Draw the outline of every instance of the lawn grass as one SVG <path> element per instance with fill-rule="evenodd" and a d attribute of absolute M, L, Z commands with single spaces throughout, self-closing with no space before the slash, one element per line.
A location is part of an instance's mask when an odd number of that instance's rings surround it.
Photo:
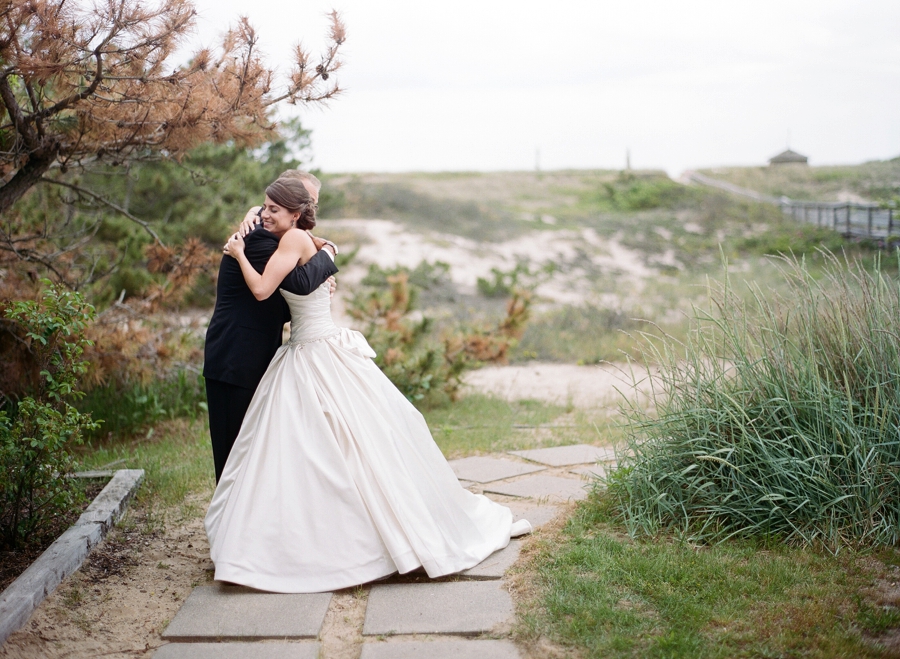
<path fill-rule="evenodd" d="M 538 539 L 519 578 L 535 585 L 531 598 L 520 604 L 519 640 L 529 645 L 544 637 L 582 657 L 612 658 L 621 657 L 896 657 L 875 641 L 900 624 L 900 610 L 896 607 L 899 590 L 885 599 L 883 586 L 896 583 L 900 553 L 893 549 L 867 553 L 843 552 L 837 556 L 775 544 L 728 542 L 710 547 L 697 547 L 664 535 L 638 542 L 629 538 L 603 492 L 595 492 L 588 501 L 581 503 L 562 531 Z"/>
<path fill-rule="evenodd" d="M 597 428 L 607 426 L 607 421 L 600 416 L 570 407 L 531 400 L 507 401 L 496 397 L 479 394 L 470 394 L 448 406 L 425 411 L 424 414 L 437 444 L 448 459 L 477 454 L 581 443 L 596 443 L 601 437 Z"/>
<path fill-rule="evenodd" d="M 145 479 L 137 494 L 138 502 L 152 509 L 165 509 L 180 519 L 204 513 L 205 499 L 197 504 L 198 494 L 204 497 L 214 489 L 214 471 L 206 415 L 194 419 L 184 418 L 163 421 L 137 436 L 126 436 L 101 442 L 95 441 L 81 448 L 79 459 L 84 469 L 96 469 L 120 460 L 125 460 L 112 468 L 145 469 Z"/>

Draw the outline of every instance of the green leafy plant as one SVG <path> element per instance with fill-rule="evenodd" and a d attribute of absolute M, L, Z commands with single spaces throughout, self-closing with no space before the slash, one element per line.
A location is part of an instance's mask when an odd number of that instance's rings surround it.
<path fill-rule="evenodd" d="M 0 412 L 0 544 L 8 549 L 37 540 L 54 518 L 71 507 L 77 495 L 77 488 L 68 476 L 74 465 L 71 447 L 82 442 L 83 433 L 98 427 L 89 414 L 81 414 L 70 402 L 80 397 L 79 377 L 86 372 L 87 363 L 81 359 L 85 346 L 90 343 L 82 334 L 94 315 L 94 309 L 80 294 L 46 282 L 47 287 L 40 301 L 17 301 L 5 306 L 4 317 L 13 323 L 10 331 L 27 344 L 40 376 L 32 393 L 17 400 L 8 399 Z"/>

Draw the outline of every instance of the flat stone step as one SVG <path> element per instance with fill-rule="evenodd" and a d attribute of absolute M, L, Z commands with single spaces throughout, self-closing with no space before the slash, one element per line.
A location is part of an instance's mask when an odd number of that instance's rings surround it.
<path fill-rule="evenodd" d="M 587 497 L 586 484 L 581 479 L 567 478 L 545 475 L 535 475 L 510 483 L 496 483 L 485 487 L 485 491 L 506 495 L 556 501 L 581 500 Z"/>
<path fill-rule="evenodd" d="M 591 481 L 595 478 L 606 476 L 611 470 L 615 468 L 615 463 L 608 463 L 606 464 L 584 465 L 575 466 L 569 469 L 568 472 L 580 476 L 585 480 Z"/>
<path fill-rule="evenodd" d="M 455 460 L 448 462 L 458 479 L 480 483 L 484 483 L 539 471 L 546 468 L 506 459 L 482 456 L 474 456 Z"/>
<path fill-rule="evenodd" d="M 320 642 L 307 641 L 290 643 L 262 642 L 195 643 L 171 643 L 160 646 L 153 655 L 153 659 L 318 659 L 320 651 Z"/>
<path fill-rule="evenodd" d="M 519 556 L 521 547 L 521 541 L 513 539 L 505 548 L 495 552 L 489 556 L 483 561 L 474 567 L 459 573 L 463 576 L 471 578 L 490 579 L 499 579 L 503 577 L 508 569 L 515 563 Z"/>
<path fill-rule="evenodd" d="M 217 639 L 221 640 L 232 639 L 238 640 L 276 638 L 313 638 L 318 635 L 331 599 L 332 593 L 300 594 L 286 594 L 266 593 L 239 586 L 216 584 L 195 588 L 162 635 L 163 639 L 176 641 Z"/>
<path fill-rule="evenodd" d="M 455 640 L 437 639 L 433 641 L 408 641 L 370 642 L 364 644 L 360 659 L 520 659 L 521 655 L 513 643 L 503 640 Z"/>
<path fill-rule="evenodd" d="M 503 501 L 502 504 L 510 508 L 513 513 L 513 518 L 514 522 L 520 519 L 527 519 L 532 525 L 534 529 L 538 529 L 554 519 L 558 516 L 562 508 L 561 506 L 552 504 L 539 504 L 529 499 L 520 499 L 515 501 Z"/>
<path fill-rule="evenodd" d="M 459 634 L 472 635 L 488 632 L 509 621 L 513 615 L 513 605 L 510 595 L 501 582 L 493 581 L 461 581 L 435 583 L 374 585 L 369 595 L 363 631 L 363 635 L 422 634 Z"/>
<path fill-rule="evenodd" d="M 614 448 L 608 447 L 599 447 L 582 444 L 529 450 L 510 451 L 509 453 L 528 460 L 542 464 L 555 467 L 611 461 L 616 459 Z"/>

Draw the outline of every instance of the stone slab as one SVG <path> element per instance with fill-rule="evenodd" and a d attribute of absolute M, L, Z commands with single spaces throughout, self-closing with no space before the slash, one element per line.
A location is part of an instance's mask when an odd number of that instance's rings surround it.
<path fill-rule="evenodd" d="M 499 579 L 503 577 L 508 569 L 515 563 L 519 556 L 521 547 L 521 540 L 510 540 L 510 543 L 504 548 L 493 553 L 480 563 L 474 567 L 460 573 L 463 577 L 486 579 Z"/>
<path fill-rule="evenodd" d="M 318 659 L 320 651 L 320 643 L 307 641 L 290 643 L 251 642 L 207 643 L 171 643 L 160 646 L 153 655 L 153 659 Z"/>
<path fill-rule="evenodd" d="M 449 463 L 458 479 L 482 483 L 487 483 L 493 481 L 534 472 L 546 468 L 506 459 L 482 456 L 471 457 L 454 460 Z"/>
<path fill-rule="evenodd" d="M 555 467 L 611 461 L 616 459 L 614 448 L 608 447 L 598 447 L 590 445 L 572 445 L 556 447 L 516 451 L 510 451 L 509 453 L 533 462 Z"/>
<path fill-rule="evenodd" d="M 109 482 L 92 502 L 80 517 L 76 524 L 100 523 L 107 530 L 121 517 L 129 500 L 133 495 L 144 476 L 144 470 L 121 469 L 117 471 Z"/>
<path fill-rule="evenodd" d="M 43 600 L 56 589 L 63 579 L 79 568 L 93 546 L 100 542 L 112 524 L 121 514 L 143 477 L 143 470 L 124 470 L 134 472 L 126 479 L 121 479 L 114 490 L 110 490 L 111 481 L 86 510 L 91 509 L 99 500 L 108 514 L 85 517 L 87 512 L 55 541 L 11 584 L 0 595 L 0 646 L 14 632 L 23 626 Z M 128 487 L 118 487 L 127 481 Z M 94 510 L 100 509 L 100 503 Z"/>
<path fill-rule="evenodd" d="M 510 483 L 496 483 L 485 487 L 486 491 L 509 496 L 527 497 L 537 499 L 545 499 L 549 501 L 557 501 L 580 500 L 587 497 L 584 480 L 545 475 L 536 475 Z"/>
<path fill-rule="evenodd" d="M 576 466 L 568 470 L 571 473 L 580 476 L 585 480 L 591 481 L 595 478 L 600 477 L 604 477 L 609 471 L 615 467 L 615 464 L 597 464 L 593 465 L 584 465 Z"/>
<path fill-rule="evenodd" d="M 275 638 L 313 638 L 318 635 L 331 599 L 332 593 L 300 594 L 287 594 L 267 593 L 243 587 L 218 583 L 213 585 L 195 587 L 161 637 L 168 640 L 233 639 L 239 640 Z"/>
<path fill-rule="evenodd" d="M 87 471 L 74 472 L 73 477 L 77 478 L 92 479 L 101 479 L 113 477 L 115 472 L 111 470 L 91 470 Z"/>
<path fill-rule="evenodd" d="M 558 505 L 548 504 L 538 504 L 531 500 L 526 499 L 515 501 L 507 501 L 502 504 L 512 509 L 514 522 L 520 519 L 527 519 L 532 525 L 534 529 L 538 529 L 557 517 L 560 513 L 562 507 Z"/>
<path fill-rule="evenodd" d="M 442 639 L 431 641 L 369 642 L 364 645 L 359 659 L 521 659 L 521 655 L 515 645 L 509 641 L 501 640 L 451 640 Z"/>
<path fill-rule="evenodd" d="M 460 581 L 431 583 L 374 585 L 369 595 L 363 631 L 364 635 L 417 634 L 461 634 L 472 635 L 488 632 L 510 620 L 513 615 L 513 602 L 502 582 L 492 581 Z"/>

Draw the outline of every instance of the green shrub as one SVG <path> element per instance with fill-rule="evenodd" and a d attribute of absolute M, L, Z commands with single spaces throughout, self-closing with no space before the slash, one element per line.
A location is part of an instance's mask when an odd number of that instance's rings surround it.
<path fill-rule="evenodd" d="M 791 543 L 822 545 L 835 552 L 843 545 L 894 545 L 900 538 L 900 291 L 878 262 L 870 273 L 860 262 L 850 263 L 826 254 L 828 263 L 822 276 L 812 276 L 802 261 L 784 258 L 782 272 L 789 286 L 785 295 L 756 290 L 749 305 L 727 283 L 713 293 L 714 313 L 698 313 L 694 330 L 683 346 L 670 341 L 655 345 L 648 356 L 661 367 L 649 376 L 654 389 L 649 406 L 628 409 L 630 457 L 624 457 L 608 485 L 632 534 L 654 534 L 662 530 L 675 530 L 696 541 L 716 541 L 735 536 L 764 536 Z"/>
<path fill-rule="evenodd" d="M 56 517 L 69 509 L 74 503 L 78 490 L 73 480 L 67 477 L 73 468 L 72 446 L 81 443 L 83 433 L 97 427 L 89 415 L 81 413 L 69 403 L 82 395 L 78 388 L 78 378 L 86 372 L 86 363 L 80 359 L 88 342 L 83 336 L 86 325 L 93 318 L 94 310 L 79 293 L 46 283 L 48 287 L 40 301 L 19 301 L 9 304 L 4 310 L 5 317 L 13 322 L 12 331 L 27 344 L 40 372 L 39 383 L 34 391 L 18 400 L 8 400 L 0 412 L 0 546 L 11 549 L 37 540 Z"/>
<path fill-rule="evenodd" d="M 492 279 L 477 277 L 477 288 L 480 294 L 488 298 L 508 297 L 518 290 L 533 290 L 552 275 L 556 268 L 555 264 L 549 263 L 540 269 L 533 272 L 529 267 L 527 261 L 519 260 L 511 270 L 503 271 L 497 268 L 491 268 Z"/>
<path fill-rule="evenodd" d="M 663 173 L 646 173 L 636 174 L 628 171 L 622 173 L 613 181 L 602 182 L 600 186 L 580 194 L 580 204 L 600 210 L 629 212 L 661 208 L 676 208 L 684 201 L 694 194 L 693 190 L 670 179 Z"/>
<path fill-rule="evenodd" d="M 349 301 L 348 314 L 364 324 L 363 332 L 377 355 L 375 363 L 411 402 L 432 406 L 456 397 L 460 386 L 462 373 L 485 362 L 505 361 L 507 353 L 521 336 L 528 318 L 530 298 L 527 292 L 515 291 L 507 304 L 507 315 L 496 327 L 468 327 L 446 328 L 439 333 L 430 317 L 417 313 L 415 303 L 422 289 L 442 284 L 450 267 L 443 263 L 432 264 L 424 262 L 412 270 L 401 267 L 386 271 L 374 265 Z"/>

